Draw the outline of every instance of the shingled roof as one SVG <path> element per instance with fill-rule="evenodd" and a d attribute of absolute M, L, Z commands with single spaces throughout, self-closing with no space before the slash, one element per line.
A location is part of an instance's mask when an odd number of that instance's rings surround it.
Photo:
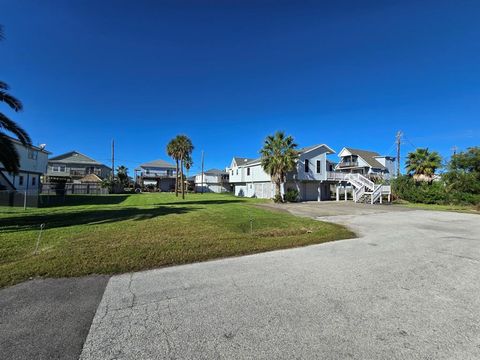
<path fill-rule="evenodd" d="M 237 165 L 238 166 L 244 165 L 249 162 L 256 160 L 257 159 L 250 158 L 234 157 L 235 162 Z"/>
<path fill-rule="evenodd" d="M 160 159 L 142 164 L 138 167 L 143 168 L 165 168 L 174 169 L 177 167 L 176 166 L 161 159 Z"/>
<path fill-rule="evenodd" d="M 62 163 L 66 163 L 90 165 L 101 165 L 105 166 L 105 165 L 81 153 L 77 151 L 71 151 L 64 154 L 59 155 L 51 158 L 49 158 L 49 162 Z"/>

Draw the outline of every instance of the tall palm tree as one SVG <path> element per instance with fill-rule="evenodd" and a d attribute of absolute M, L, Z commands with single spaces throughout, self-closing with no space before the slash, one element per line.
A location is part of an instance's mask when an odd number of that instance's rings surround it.
<path fill-rule="evenodd" d="M 10 137 L 6 135 L 5 131 L 7 131 L 14 135 L 24 146 L 31 146 L 31 140 L 28 134 L 17 123 L 10 119 L 0 111 L 0 162 L 7 171 L 13 173 L 18 173 L 20 164 L 19 155 Z M 17 99 L 8 93 L 9 87 L 5 82 L 0 81 L 0 102 L 3 102 L 16 112 L 22 111 L 23 107 L 22 103 Z M 3 28 L 0 24 L 0 40 L 4 39 L 3 32 Z"/>
<path fill-rule="evenodd" d="M 184 162 L 185 167 L 186 171 L 187 184 L 188 184 L 189 172 L 193 165 L 193 160 L 191 154 L 189 154 L 186 158 Z M 187 193 L 188 191 L 188 185 L 187 187 Z"/>
<path fill-rule="evenodd" d="M 441 167 L 441 163 L 442 159 L 438 152 L 431 152 L 426 148 L 419 148 L 412 152 L 409 153 L 406 162 L 406 169 L 408 174 L 413 176 L 416 181 L 432 181 L 434 175 L 436 170 Z"/>
<path fill-rule="evenodd" d="M 194 147 L 191 140 L 188 136 L 184 135 L 179 135 L 175 138 L 177 139 L 179 153 L 180 163 L 180 176 L 182 183 L 181 192 L 182 190 L 182 199 L 186 198 L 185 197 L 185 187 L 184 170 L 183 172 L 185 161 L 190 158 L 193 151 Z"/>
<path fill-rule="evenodd" d="M 167 145 L 167 154 L 175 160 L 176 166 L 176 170 L 175 174 L 176 178 L 175 183 L 175 194 L 178 198 L 178 189 L 179 171 L 179 167 L 180 153 L 179 149 L 178 136 L 177 137 L 171 140 Z"/>
<path fill-rule="evenodd" d="M 128 168 L 123 165 L 119 166 L 118 166 L 116 170 L 117 170 L 117 175 L 118 179 L 123 185 L 124 186 L 128 186 L 129 183 L 128 178 Z"/>
<path fill-rule="evenodd" d="M 266 137 L 263 148 L 260 150 L 262 167 L 271 177 L 276 187 L 275 201 L 282 201 L 281 190 L 281 184 L 286 182 L 286 173 L 295 169 L 298 157 L 297 146 L 292 136 L 286 136 L 283 131 L 277 131 L 274 135 L 270 135 Z"/>

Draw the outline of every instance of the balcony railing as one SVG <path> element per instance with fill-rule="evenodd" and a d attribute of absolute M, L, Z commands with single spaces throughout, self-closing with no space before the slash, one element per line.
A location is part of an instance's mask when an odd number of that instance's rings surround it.
<path fill-rule="evenodd" d="M 157 173 L 152 172 L 146 173 L 147 172 L 143 172 L 139 174 L 140 177 L 147 178 L 175 178 L 175 175 L 170 173 L 163 172 L 161 173 L 157 172 Z"/>
<path fill-rule="evenodd" d="M 358 161 L 342 161 L 344 162 L 341 162 L 337 165 L 341 168 L 350 167 L 358 167 Z"/>

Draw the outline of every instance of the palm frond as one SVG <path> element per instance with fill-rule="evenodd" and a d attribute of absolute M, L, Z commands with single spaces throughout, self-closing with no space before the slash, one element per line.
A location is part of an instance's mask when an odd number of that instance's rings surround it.
<path fill-rule="evenodd" d="M 2 113 L 0 113 L 0 130 L 3 129 L 8 131 L 15 135 L 18 139 L 23 145 L 31 145 L 31 139 L 30 137 L 24 129 L 20 127 L 17 123 L 10 119 Z"/>
<path fill-rule="evenodd" d="M 20 165 L 19 156 L 14 144 L 9 137 L 1 133 L 0 134 L 0 162 L 6 170 L 8 172 L 14 173 L 18 173 Z"/>
<path fill-rule="evenodd" d="M 22 110 L 23 106 L 20 100 L 9 94 L 4 91 L 0 90 L 0 102 L 4 102 L 5 103 L 9 106 L 15 111 L 17 112 Z"/>
<path fill-rule="evenodd" d="M 5 90 L 9 90 L 9 88 L 8 84 L 2 81 L 0 81 L 0 89 Z"/>

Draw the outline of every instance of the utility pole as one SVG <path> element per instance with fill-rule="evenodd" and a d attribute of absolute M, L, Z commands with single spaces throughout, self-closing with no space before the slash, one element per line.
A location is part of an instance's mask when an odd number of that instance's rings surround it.
<path fill-rule="evenodd" d="M 458 147 L 454 145 L 451 149 L 453 153 L 453 156 L 455 156 L 457 152 L 458 148 Z"/>
<path fill-rule="evenodd" d="M 111 151 L 112 157 L 112 181 L 114 180 L 115 176 L 114 159 L 115 158 L 114 153 L 115 155 L 114 139 L 112 139 Z"/>
<path fill-rule="evenodd" d="M 399 130 L 396 135 L 397 154 L 397 177 L 400 176 L 400 158 L 401 152 L 400 154 L 401 146 L 401 139 L 403 135 L 403 133 Z"/>
<path fill-rule="evenodd" d="M 204 152 L 202 149 L 201 169 L 201 192 L 203 195 L 204 189 Z"/>

